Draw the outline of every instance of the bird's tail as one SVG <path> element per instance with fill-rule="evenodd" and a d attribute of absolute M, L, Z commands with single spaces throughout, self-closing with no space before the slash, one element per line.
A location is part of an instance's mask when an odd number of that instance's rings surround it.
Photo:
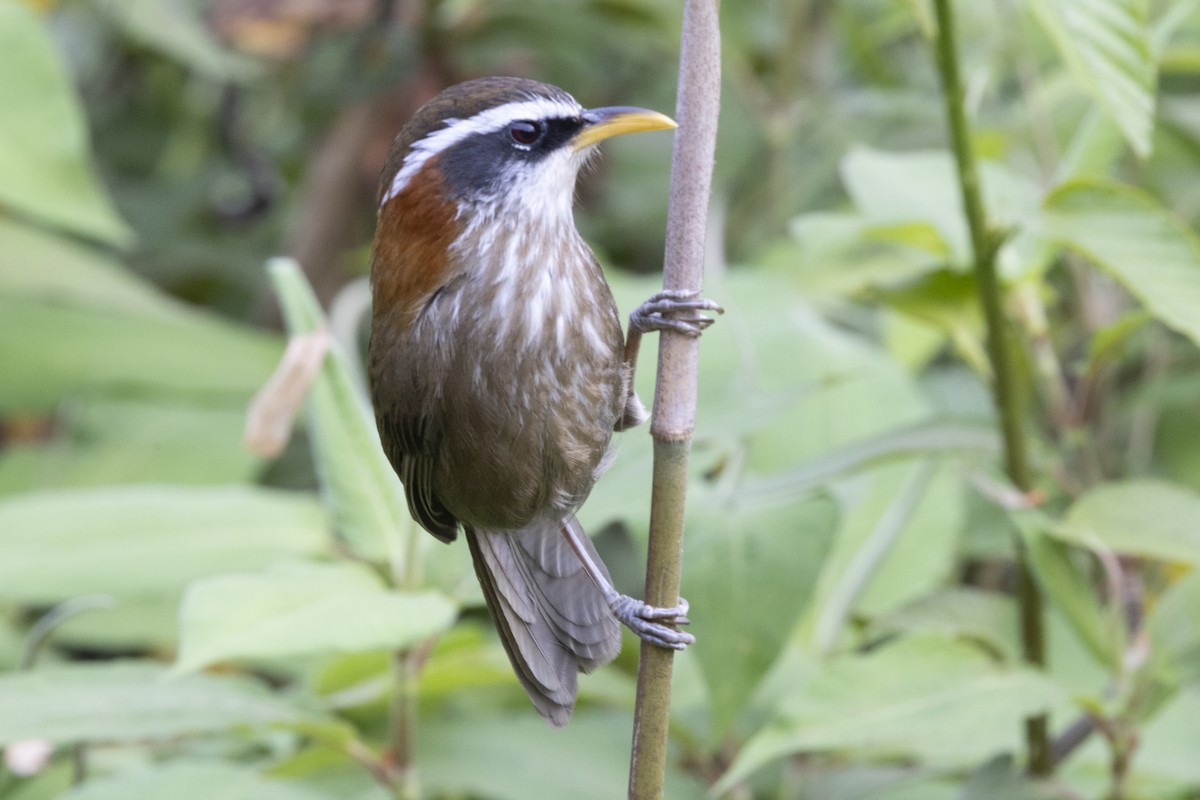
<path fill-rule="evenodd" d="M 466 529 L 466 536 L 487 604 L 518 678 L 540 714 L 556 727 L 566 724 L 574 709 L 578 672 L 588 672 L 613 660 L 621 648 L 620 627 L 601 592 L 585 572 L 576 553 L 561 532 L 560 525 L 579 526 L 573 515 L 562 523 L 547 521 L 519 530 Z M 608 574 L 586 534 L 579 537 L 601 570 Z"/>

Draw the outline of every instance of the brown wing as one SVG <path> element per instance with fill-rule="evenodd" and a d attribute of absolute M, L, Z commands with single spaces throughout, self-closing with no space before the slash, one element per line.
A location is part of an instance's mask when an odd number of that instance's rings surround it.
<path fill-rule="evenodd" d="M 446 508 L 433 489 L 433 456 L 437 447 L 437 436 L 429 436 L 428 425 L 423 417 L 412 415 L 402 416 L 394 412 L 377 410 L 376 420 L 384 451 L 403 484 L 410 512 L 416 521 L 439 540 L 450 542 L 457 537 L 458 521 Z"/>

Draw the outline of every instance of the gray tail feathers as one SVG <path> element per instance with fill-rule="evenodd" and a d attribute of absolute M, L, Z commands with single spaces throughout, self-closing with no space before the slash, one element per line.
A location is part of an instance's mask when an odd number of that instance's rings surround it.
<path fill-rule="evenodd" d="M 615 658 L 621 646 L 620 626 L 599 589 L 585 572 L 576 553 L 561 532 L 560 525 L 579 526 L 573 516 L 561 523 L 545 521 L 520 530 L 492 530 L 466 527 L 466 536 L 487 604 L 517 676 L 540 714 L 556 727 L 567 724 L 575 704 L 578 671 L 588 673 Z M 608 575 L 586 534 L 581 536 L 594 562 Z"/>

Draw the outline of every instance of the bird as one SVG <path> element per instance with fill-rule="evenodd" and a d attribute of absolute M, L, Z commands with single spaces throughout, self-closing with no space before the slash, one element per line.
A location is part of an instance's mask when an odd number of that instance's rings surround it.
<path fill-rule="evenodd" d="M 398 132 L 381 173 L 371 264 L 372 309 L 367 364 L 371 400 L 382 447 L 403 486 L 411 515 L 426 531 L 449 543 L 463 530 L 489 612 L 519 681 L 542 717 L 555 726 L 565 725 L 574 711 L 578 676 L 613 660 L 621 647 L 620 623 L 657 646 L 683 650 L 695 638 L 677 627 L 688 623 L 686 601 L 661 609 L 617 592 L 600 556 L 575 515 L 613 457 L 612 434 L 644 422 L 648 413 L 632 388 L 633 373 L 642 334 L 659 329 L 697 337 L 721 307 L 691 292 L 662 291 L 632 312 L 628 338 L 599 262 L 574 225 L 573 204 L 577 176 L 602 141 L 617 135 L 677 127 L 665 114 L 630 106 L 585 109 L 564 89 L 525 78 L 488 76 L 451 86 L 422 106 Z"/>

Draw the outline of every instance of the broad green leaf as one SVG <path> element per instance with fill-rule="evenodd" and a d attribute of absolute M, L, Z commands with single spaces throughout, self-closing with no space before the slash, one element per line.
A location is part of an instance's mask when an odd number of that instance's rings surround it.
<path fill-rule="evenodd" d="M 949 259 L 952 264 L 964 267 L 970 264 L 971 249 L 956 168 L 950 152 L 938 150 L 896 153 L 855 146 L 843 159 L 841 166 L 842 180 L 853 201 L 868 223 L 886 231 L 900 225 L 924 222 L 937 232 L 937 240 L 926 247 L 932 253 Z M 982 162 L 979 174 L 990 223 L 998 227 L 1018 227 L 1027 223 L 1042 194 L 1034 182 L 999 163 Z M 914 245 L 923 239 L 909 239 Z"/>
<path fill-rule="evenodd" d="M 156 651 L 165 652 L 174 650 L 178 641 L 178 614 L 182 590 L 170 594 L 115 598 L 105 595 L 95 596 L 113 600 L 112 606 L 92 608 L 72 616 L 55 629 L 52 635 L 53 642 L 58 645 L 103 653 Z"/>
<path fill-rule="evenodd" d="M 80 741 L 105 742 L 134 742 L 150 739 L 171 739 L 185 735 L 228 730 L 236 726 L 263 725 L 299 720 L 310 715 L 278 698 L 253 681 L 205 675 L 193 675 L 174 680 L 167 679 L 163 668 L 147 662 L 110 662 L 49 667 L 37 670 L 0 675 L 0 746 L 18 740 L 43 738 L 62 744 Z"/>
<path fill-rule="evenodd" d="M 1046 237 L 1079 252 L 1118 281 L 1159 320 L 1200 344 L 1200 314 L 1195 313 L 1200 304 L 1200 240 L 1186 224 L 1147 193 L 1132 187 L 1104 181 L 1080 179 L 1068 182 L 1053 192 L 1045 202 L 1044 233 Z"/>
<path fill-rule="evenodd" d="M 837 507 L 828 497 L 802 497 L 781 505 L 744 508 L 735 499 L 725 500 L 707 493 L 690 497 L 684 567 L 684 593 L 695 608 L 705 610 L 694 615 L 691 630 L 700 640 L 719 644 L 711 647 L 696 647 L 695 655 L 706 681 L 711 707 L 711 741 L 723 741 L 766 672 L 774 663 L 811 596 L 823 560 L 837 525 Z"/>
<path fill-rule="evenodd" d="M 141 767 L 89 779 L 60 796 L 60 800 L 149 800 L 153 798 L 169 798 L 173 800 L 330 800 L 328 795 L 297 782 L 267 778 L 252 768 L 229 761 L 207 763 L 191 761 L 182 761 Z"/>
<path fill-rule="evenodd" d="M 1151 151 L 1156 79 L 1156 66 L 1151 44 L 1148 0 L 1029 0 L 1035 15 L 1053 41 L 1067 65 L 1109 116 L 1121 129 L 1133 150 L 1140 156 L 1147 156 Z"/>
<path fill-rule="evenodd" d="M 933 632 L 948 637 L 962 637 L 979 642 L 1011 663 L 1016 663 L 1020 657 L 1017 635 L 1017 611 L 1013 599 L 1006 595 L 962 587 L 946 589 L 924 596 L 874 621 L 873 625 L 884 632 Z"/>
<path fill-rule="evenodd" d="M 57 426 L 63 435 L 48 442 L 11 444 L 0 451 L 0 496 L 25 491 L 132 483 L 157 482 L 212 485 L 252 481 L 262 462 L 242 444 L 245 410 L 241 404 L 205 404 L 177 402 L 113 401 L 99 399 L 70 404 L 59 414 Z"/>
<path fill-rule="evenodd" d="M 1166 678 L 1174 684 L 1200 681 L 1200 571 L 1194 570 L 1171 584 L 1154 605 L 1149 615 L 1146 627 L 1150 634 L 1152 643 L 1151 651 L 1152 657 L 1160 661 L 1166 673 Z"/>
<path fill-rule="evenodd" d="M 96 6 L 125 32 L 129 38 L 174 58 L 209 78 L 220 81 L 246 81 L 260 75 L 262 71 L 258 64 L 238 53 L 224 49 L 213 40 L 203 20 L 191 5 L 170 0 L 97 0 Z"/>
<path fill-rule="evenodd" d="M 181 610 L 181 647 L 174 671 L 183 672 L 230 659 L 275 658 L 330 651 L 345 652 L 406 648 L 440 632 L 454 622 L 456 606 L 442 595 L 431 592 L 413 593 L 388 590 L 370 569 L 356 564 L 325 564 L 296 562 L 277 566 L 261 573 L 215 576 L 197 581 L 186 590 Z"/>
<path fill-rule="evenodd" d="M 0 0 L 0 75 L 7 76 L 0 88 L 0 206 L 47 224 L 111 244 L 122 245 L 132 240 L 131 232 L 118 217 L 91 165 L 85 120 L 73 88 L 43 24 L 28 5 L 14 0 Z M 0 238 L 0 251 L 6 246 Z"/>
<path fill-rule="evenodd" d="M 887 227 L 871 226 L 862 215 L 852 212 L 822 212 L 800 214 L 789 223 L 789 237 L 770 248 L 757 262 L 762 266 L 794 277 L 798 288 L 808 296 L 855 296 L 867 289 L 911 278 L 939 265 L 938 233 L 931 225 L 924 223 Z"/>
<path fill-rule="evenodd" d="M 899 285 L 879 289 L 873 297 L 894 310 L 935 327 L 948 335 L 960 354 L 978 374 L 989 374 L 990 368 L 983 340 L 984 326 L 980 304 L 973 275 L 943 269 L 934 271 Z"/>
<path fill-rule="evenodd" d="M 454 797 L 485 797 L 491 800 L 527 800 L 531 798 L 570 798 L 574 800 L 611 800 L 625 795 L 629 760 L 629 720 L 626 714 L 580 713 L 567 727 L 556 731 L 525 709 L 513 714 L 460 714 L 423 717 L 416 755 L 423 787 L 432 795 Z M 672 761 L 667 768 L 664 796 L 677 800 L 700 800 L 706 796 L 705 789 L 695 778 L 685 777 Z"/>
<path fill-rule="evenodd" d="M 885 465 L 838 482 L 831 489 L 842 510 L 841 523 L 831 551 L 821 566 L 821 575 L 816 595 L 806 614 L 802 640 L 823 652 L 837 644 L 851 616 L 885 614 L 944 584 L 953 567 L 953 552 L 962 527 L 964 493 L 959 466 L 953 462 L 936 465 L 912 461 Z"/>
<path fill-rule="evenodd" d="M 722 792 L 772 761 L 801 752 L 842 751 L 923 759 L 934 765 L 972 764 L 998 751 L 1018 749 L 1022 718 L 1066 703 L 1065 691 L 1030 670 L 1004 668 L 971 644 L 932 636 L 912 636 L 864 655 L 848 655 L 830 662 L 810 680 L 797 683 L 781 704 L 773 722 L 749 739 L 714 791 Z"/>
<path fill-rule="evenodd" d="M 111 310 L 168 319 L 182 310 L 184 306 L 166 297 L 119 262 L 99 249 L 0 215 L 0 297 L 22 297 L 35 300 L 104 307 Z"/>
<path fill-rule="evenodd" d="M 1063 183 L 1070 179 L 1086 177 L 1104 177 L 1110 174 L 1113 166 L 1122 153 L 1122 134 L 1116 123 L 1098 109 L 1093 109 L 1079 124 L 1056 171 L 1057 183 Z"/>
<path fill-rule="evenodd" d="M 166 391 L 202 397 L 247 400 L 270 373 L 282 350 L 275 337 L 181 308 L 172 316 L 130 314 L 97 306 L 92 307 L 0 295 L 0 363 L 4 364 L 5 378 L 0 384 L 0 412 L 48 410 L 69 396 L 103 389 L 113 391 Z"/>
<path fill-rule="evenodd" d="M 396 568 L 411 549 L 404 546 L 411 536 L 419 536 L 420 546 L 427 548 L 432 539 L 420 533 L 409 516 L 401 485 L 384 454 L 365 392 L 342 349 L 333 342 L 310 394 L 309 419 L 316 464 L 331 517 L 337 531 L 357 552 L 374 557 L 390 551 Z M 312 333 L 325 325 L 323 312 L 297 264 L 289 259 L 273 259 L 267 268 L 283 308 L 288 330 L 293 335 Z"/>
<path fill-rule="evenodd" d="M 913 766 L 831 764 L 827 766 L 820 764 L 806 765 L 800 772 L 798 780 L 800 794 L 791 796 L 796 800 L 960 800 L 958 783 Z"/>
<path fill-rule="evenodd" d="M 694 482 L 707 481 L 706 474 L 743 468 L 749 475 L 769 475 L 829 455 L 832 449 L 852 446 L 928 419 L 928 407 L 911 375 L 865 338 L 852 335 L 822 319 L 808 304 L 787 275 L 765 269 L 736 270 L 706 288 L 706 294 L 722 303 L 728 311 L 702 338 L 696 437 L 689 465 Z M 650 500 L 652 443 L 644 427 L 615 436 L 618 454 L 613 467 L 600 479 L 579 517 L 593 532 L 614 519 L 624 520 L 637 537 L 644 535 Z M 622 311 L 631 309 L 662 286 L 660 282 L 614 273 L 609 276 Z M 654 391 L 654 371 L 650 353 L 644 351 L 637 379 L 638 394 L 649 405 Z M 778 494 L 766 479 L 763 492 L 754 503 L 788 502 L 814 486 L 783 487 Z"/>
<path fill-rule="evenodd" d="M 1011 756 L 1000 756 L 990 761 L 970 776 L 963 787 L 959 800 L 1060 800 L 1065 796 L 1048 782 L 1040 782 L 1033 779 L 1022 769 L 1016 767 Z"/>
<path fill-rule="evenodd" d="M 316 553 L 327 549 L 326 520 L 315 500 L 309 495 L 236 486 L 207 488 L 160 485 L 136 485 L 119 487 L 44 492 L 21 495 L 0 502 L 0 600 L 30 604 L 51 604 L 80 594 L 107 593 L 123 597 L 175 592 L 195 578 L 229 570 L 257 568 L 287 556 Z"/>
<path fill-rule="evenodd" d="M 1200 718 L 1200 686 L 1192 685 L 1182 690 L 1141 729 L 1133 766 L 1135 773 L 1143 771 L 1152 775 L 1166 776 L 1189 783 L 1192 792 L 1200 782 L 1200 759 L 1196 759 L 1197 745 L 1197 722 Z"/>
<path fill-rule="evenodd" d="M 1124 650 L 1123 620 L 1115 613 L 1107 612 L 1100 602 L 1090 578 L 1079 562 L 1080 553 L 1073 552 L 1068 545 L 1049 536 L 1055 524 L 1036 511 L 1015 512 L 1011 518 L 1022 536 L 1031 567 L 1041 588 L 1057 605 L 1077 636 L 1099 663 L 1112 667 L 1117 666 Z"/>
<path fill-rule="evenodd" d="M 937 419 L 900 427 L 829 451 L 798 466 L 765 477 L 747 479 L 741 491 L 744 496 L 760 496 L 763 502 L 780 502 L 889 462 L 904 461 L 917 457 L 937 454 L 958 455 L 980 459 L 992 459 L 1000 451 L 995 427 L 976 422 Z"/>
<path fill-rule="evenodd" d="M 1051 531 L 1060 538 L 1086 547 L 1145 557 L 1200 565 L 1200 494 L 1180 486 L 1160 481 L 1142 479 L 1098 485 L 1072 504 L 1062 522 Z"/>

